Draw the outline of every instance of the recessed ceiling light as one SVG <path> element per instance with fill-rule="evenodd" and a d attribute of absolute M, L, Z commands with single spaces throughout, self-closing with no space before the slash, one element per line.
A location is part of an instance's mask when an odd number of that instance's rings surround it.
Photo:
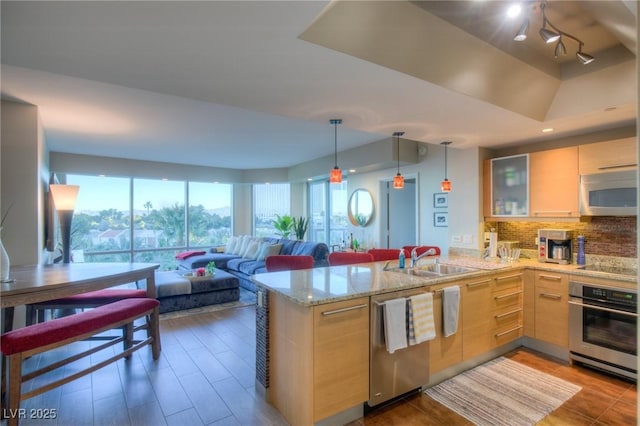
<path fill-rule="evenodd" d="M 546 133 L 553 132 L 554 130 L 554 128 L 546 128 L 541 130 L 543 131 L 541 132 Z"/>
<path fill-rule="evenodd" d="M 507 11 L 507 16 L 510 18 L 514 18 L 518 16 L 520 14 L 521 10 L 521 6 L 518 4 L 514 4 L 509 7 Z"/>
<path fill-rule="evenodd" d="M 349 169 L 349 173 L 355 173 L 356 171 L 356 169 Z"/>
<path fill-rule="evenodd" d="M 312 178 L 307 178 L 307 181 L 312 181 Z"/>

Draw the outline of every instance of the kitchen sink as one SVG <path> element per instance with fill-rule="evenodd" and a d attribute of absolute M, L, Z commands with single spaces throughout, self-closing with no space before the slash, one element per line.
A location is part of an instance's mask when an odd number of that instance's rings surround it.
<path fill-rule="evenodd" d="M 414 270 L 435 273 L 439 275 L 446 275 L 462 273 L 471 272 L 475 271 L 478 269 L 455 265 L 448 264 L 442 263 L 432 263 L 425 265 L 414 268 Z"/>
<path fill-rule="evenodd" d="M 425 277 L 438 277 L 442 276 L 476 271 L 479 269 L 467 267 L 442 263 L 431 263 L 426 265 L 422 265 L 414 268 L 403 268 L 393 267 L 385 269 L 385 270 L 393 272 L 398 272 Z"/>

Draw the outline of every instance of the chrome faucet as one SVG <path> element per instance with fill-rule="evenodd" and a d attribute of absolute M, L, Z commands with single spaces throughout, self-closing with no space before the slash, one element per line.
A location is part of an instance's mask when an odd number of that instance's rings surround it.
<path fill-rule="evenodd" d="M 418 260 L 425 256 L 433 255 L 437 254 L 435 249 L 431 248 L 426 251 L 420 255 L 418 257 L 417 252 L 417 247 L 411 251 L 411 258 L 410 267 L 413 268 L 416 266 Z"/>

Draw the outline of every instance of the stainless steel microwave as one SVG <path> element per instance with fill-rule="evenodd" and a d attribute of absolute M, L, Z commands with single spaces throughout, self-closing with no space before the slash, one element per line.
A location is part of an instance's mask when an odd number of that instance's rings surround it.
<path fill-rule="evenodd" d="M 637 170 L 631 170 L 629 171 L 619 171 L 585 175 L 581 175 L 580 180 L 580 214 L 586 216 L 632 216 L 637 215 L 638 201 L 638 193 Z"/>

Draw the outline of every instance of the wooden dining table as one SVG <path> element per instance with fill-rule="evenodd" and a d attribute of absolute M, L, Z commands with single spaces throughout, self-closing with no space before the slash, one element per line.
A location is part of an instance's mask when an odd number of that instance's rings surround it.
<path fill-rule="evenodd" d="M 82 293 L 139 281 L 145 280 L 147 296 L 156 298 L 155 277 L 155 271 L 160 265 L 147 263 L 70 263 L 68 264 L 33 265 L 11 267 L 10 272 L 10 282 L 2 283 L 0 290 L 0 307 L 4 309 L 4 318 L 3 331 L 11 330 L 13 326 L 14 307 L 56 299 Z"/>

